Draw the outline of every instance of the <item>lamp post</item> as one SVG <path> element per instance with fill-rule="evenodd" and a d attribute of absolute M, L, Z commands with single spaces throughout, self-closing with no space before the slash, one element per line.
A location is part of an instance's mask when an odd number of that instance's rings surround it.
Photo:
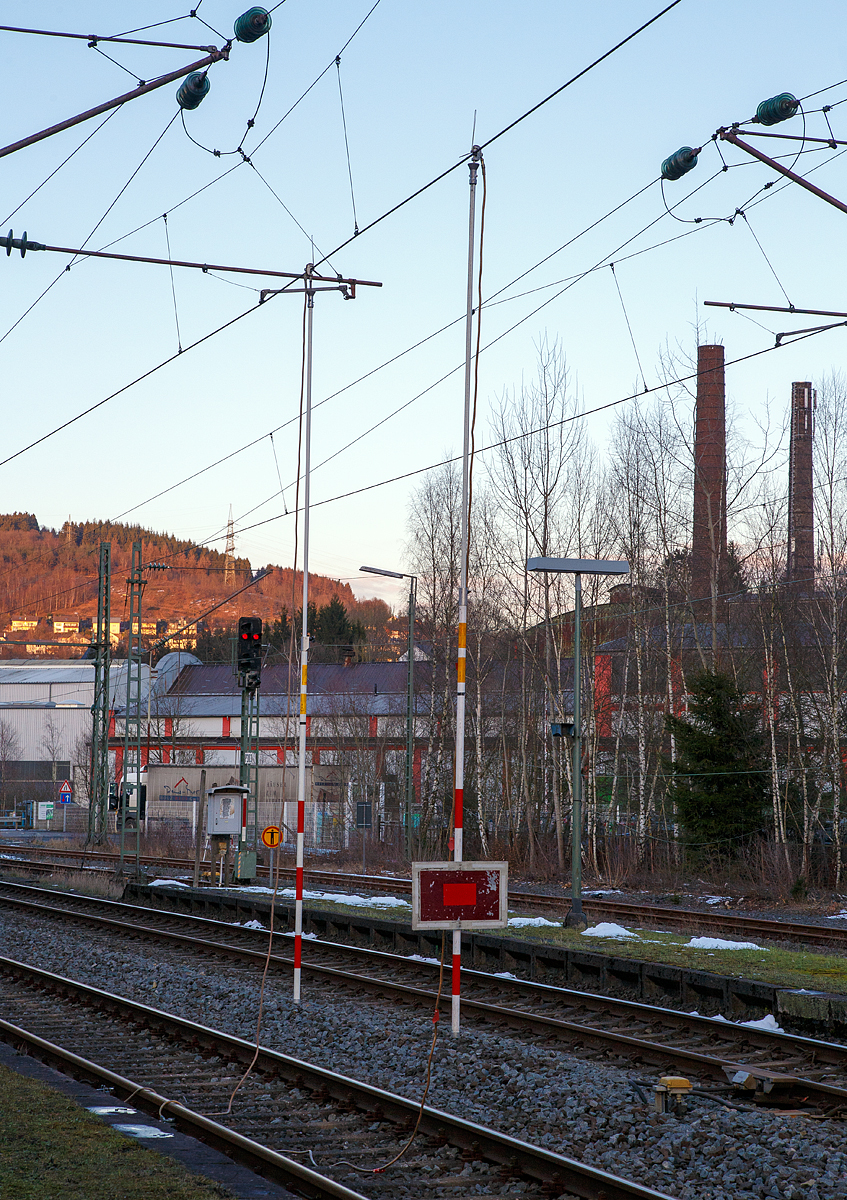
<path fill-rule="evenodd" d="M 530 572 L 567 573 L 575 576 L 573 719 L 573 725 L 570 729 L 573 745 L 572 774 L 572 865 L 571 910 L 566 920 L 568 926 L 584 930 L 588 925 L 582 909 L 581 871 L 582 795 L 581 668 L 581 611 L 582 575 L 621 575 L 629 573 L 629 562 L 620 560 L 567 559 L 563 558 L 541 557 L 528 559 L 526 569 Z"/>
<path fill-rule="evenodd" d="M 397 572 L 363 565 L 361 571 L 391 578 L 410 580 L 408 637 L 407 646 L 408 661 L 407 684 L 406 758 L 405 769 L 405 822 L 404 845 L 406 858 L 411 862 L 413 857 L 412 819 L 414 799 L 414 721 L 415 717 L 414 702 L 414 633 L 417 575 Z"/>

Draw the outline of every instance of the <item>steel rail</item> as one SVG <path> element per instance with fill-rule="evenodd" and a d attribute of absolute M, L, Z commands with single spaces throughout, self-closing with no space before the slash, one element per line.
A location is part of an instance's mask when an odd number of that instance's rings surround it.
<path fill-rule="evenodd" d="M 784 921 L 685 908 L 611 900 L 584 895 L 584 907 L 592 915 L 649 923 L 665 929 L 698 929 L 739 934 L 753 934 L 777 941 L 793 941 L 835 950 L 847 949 L 847 929 L 832 928 L 793 921 Z M 403 894 L 411 894 L 411 880 L 400 876 L 376 876 L 308 869 L 307 874 L 312 883 Z M 509 889 L 509 902 L 511 906 L 556 912 L 570 905 L 568 896 L 551 896 Z M 117 861 L 118 856 L 105 853 L 45 849 L 39 848 L 41 853 L 82 862 L 99 861 Z M 157 856 L 141 856 L 142 864 L 193 871 L 193 862 L 186 859 L 167 859 Z M 33 853 L 27 848 L 6 845 L 1 848 L 4 854 Z M 294 867 L 280 866 L 280 877 L 294 879 Z M 267 868 L 259 867 L 259 877 L 269 877 Z M 0 869 L 13 859 L 0 859 Z"/>
<path fill-rule="evenodd" d="M 655 1024 L 657 1020 L 687 1031 L 746 1042 L 756 1048 L 799 1053 L 815 1062 L 831 1063 L 847 1070 L 847 1047 L 797 1035 L 750 1029 L 733 1023 L 625 1001 L 621 1001 L 532 982 L 502 979 L 484 972 L 466 970 L 468 984 L 508 991 L 537 1000 L 564 1002 Z M 736 1056 L 709 1054 L 589 1024 L 484 1001 L 468 993 L 467 1011 L 489 1022 L 543 1034 L 648 1061 L 661 1067 L 694 1068 L 713 1079 L 722 1080 L 735 1071 L 760 1066 Z M 143 925 L 92 913 L 84 913 L 0 894 L 0 901 L 46 916 L 68 918 L 137 938 L 147 938 L 185 947 L 208 959 L 210 955 L 263 966 L 268 951 L 199 938 L 186 933 Z M 397 981 L 376 978 L 314 962 L 304 962 L 304 971 L 343 988 L 355 988 L 420 1006 L 430 1006 L 436 998 L 436 992 Z M 847 1089 L 793 1074 L 786 1090 L 814 1100 L 819 1105 L 847 1107 Z M 437 971 L 437 966 L 380 951 L 369 951 L 367 956 L 395 969 Z M 166 912 L 168 918 L 217 928 L 216 932 L 248 933 L 266 939 L 267 932 Z M 271 953 L 269 961 L 275 969 L 293 971 L 294 959 Z M 337 944 L 310 942 L 310 949 L 338 949 Z M 441 1010 L 450 1012 L 450 996 L 440 998 Z M 787 1071 L 779 1072 L 779 1062 L 767 1064 L 774 1073 L 791 1074 Z M 136 910 L 131 916 L 148 915 L 152 910 Z M 119 903 L 121 909 L 133 908 Z"/>
<path fill-rule="evenodd" d="M 420 1133 L 441 1139 L 496 1164 L 518 1171 L 526 1178 L 592 1200 L 672 1200 L 667 1195 L 440 1110 L 415 1103 L 393 1093 L 262 1046 L 256 1057 L 256 1070 L 299 1087 L 305 1086 L 341 1103 L 353 1102 L 360 1111 L 380 1116 L 405 1126 L 416 1121 L 420 1111 Z M 177 1041 L 195 1047 L 202 1045 L 231 1061 L 248 1065 L 257 1053 L 255 1045 L 235 1036 L 15 960 L 0 956 L 0 971 L 32 987 L 60 994 L 65 999 L 156 1030 Z"/>
<path fill-rule="evenodd" d="M 299 1194 L 321 1200 L 368 1200 L 364 1196 L 226 1127 L 172 1099 L 161 1095 L 151 1088 L 141 1085 L 10 1022 L 0 1018 L 0 1034 L 4 1041 L 66 1074 L 106 1088 L 119 1099 L 131 1098 L 134 1106 L 160 1118 L 164 1114 L 181 1131 L 220 1150 L 263 1176 L 286 1185 L 296 1187 Z"/>

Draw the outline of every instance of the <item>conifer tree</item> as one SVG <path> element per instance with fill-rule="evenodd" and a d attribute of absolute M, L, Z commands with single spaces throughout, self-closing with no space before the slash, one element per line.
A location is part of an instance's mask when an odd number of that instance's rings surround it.
<path fill-rule="evenodd" d="M 727 674 L 708 670 L 689 678 L 689 711 L 686 717 L 665 716 L 666 728 L 675 738 L 677 757 L 675 763 L 665 760 L 665 769 L 672 773 L 669 793 L 690 842 L 711 847 L 719 853 L 733 855 L 740 853 L 751 837 L 763 829 L 765 807 L 768 801 L 769 771 L 765 757 L 765 745 L 756 715 L 746 704 L 735 682 Z"/>

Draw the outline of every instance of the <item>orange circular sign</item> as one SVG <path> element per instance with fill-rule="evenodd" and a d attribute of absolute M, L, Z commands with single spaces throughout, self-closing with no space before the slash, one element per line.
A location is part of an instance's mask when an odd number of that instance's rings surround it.
<path fill-rule="evenodd" d="M 271 848 L 275 847 L 280 843 L 281 837 L 280 828 L 276 826 L 272 825 L 265 828 L 262 832 L 261 838 L 264 845 Z"/>

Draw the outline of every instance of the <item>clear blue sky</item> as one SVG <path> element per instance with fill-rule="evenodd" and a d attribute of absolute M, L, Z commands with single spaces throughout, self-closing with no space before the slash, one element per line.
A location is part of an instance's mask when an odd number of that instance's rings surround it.
<path fill-rule="evenodd" d="M 324 254 L 351 237 L 353 218 L 335 58 L 374 0 L 288 0 L 274 13 L 267 87 L 246 148 L 257 167 L 195 147 L 177 118 L 130 183 L 129 179 L 175 113 L 175 84 L 129 103 L 2 226 L 54 245 L 79 246 L 110 209 L 88 245 L 165 257 L 165 211 L 173 257 L 297 271 L 311 258 L 310 237 Z M 681 145 L 705 142 L 718 126 L 751 116 L 760 100 L 787 89 L 801 97 L 843 79 L 846 10 L 835 0 L 805 4 L 684 0 L 651 28 L 488 149 L 484 293 L 490 296 L 658 176 L 661 160 Z M 43 524 L 120 516 L 203 542 L 222 532 L 230 505 L 242 526 L 283 512 L 270 439 L 152 503 L 147 498 L 295 416 L 299 391 L 301 300 L 281 297 L 0 470 L 0 510 L 33 510 Z M 341 74 L 358 222 L 362 228 L 460 158 L 475 138 L 482 143 L 663 7 L 659 0 L 409 3 L 383 0 L 342 55 Z M 336 271 L 384 282 L 348 304 L 332 293 L 316 301 L 314 400 L 348 389 L 315 411 L 312 458 L 316 466 L 462 362 L 461 322 L 354 388 L 349 384 L 462 314 L 466 271 L 467 168 L 463 167 L 331 258 Z M 0 255 L 0 338 L 58 275 L 56 284 L 0 343 L 4 457 L 174 354 L 178 343 L 168 269 L 88 260 L 63 273 L 64 257 Z M 702 309 L 704 298 L 783 304 L 784 295 L 745 222 L 681 226 L 665 214 L 658 185 L 503 294 L 544 288 L 484 311 L 484 344 L 560 290 L 554 285 L 612 254 L 648 383 L 656 382 L 657 355 L 665 341 L 691 348 L 697 316 L 732 359 L 772 344 L 773 336 L 736 315 Z M 629 393 L 638 377 L 635 359 L 611 273 L 606 266 L 567 291 L 484 353 L 480 368 L 482 442 L 489 401 L 533 374 L 538 338 L 559 338 L 587 410 Z M 0 32 L 4 145 L 135 86 L 130 75 L 83 43 Z M 750 224 L 793 304 L 845 308 L 843 252 L 847 217 L 792 185 L 748 211 Z M 462 375 L 460 370 L 313 475 L 315 503 L 439 460 L 461 446 Z M 380 586 L 357 575 L 360 562 L 401 569 L 410 481 L 314 508 L 312 566 L 372 595 Z M 233 47 L 231 60 L 211 69 L 211 93 L 185 123 L 196 141 L 225 152 L 237 146 L 258 99 L 267 60 L 267 42 Z M 750 432 L 767 399 L 781 412 L 793 379 L 812 378 L 841 363 L 844 334 L 834 332 L 729 370 L 727 392 Z M 177 271 L 175 281 L 181 340 L 185 347 L 256 303 L 256 294 L 197 272 Z M 47 3 L 37 5 L 38 26 L 104 35 L 182 15 L 177 3 Z M 0 160 L 0 218 L 7 216 L 96 128 L 99 119 Z M 707 185 L 679 213 L 688 218 L 730 215 L 773 176 L 728 147 L 730 170 Z M 291 562 L 294 523 L 290 516 L 238 535 L 237 546 L 256 565 Z M 193 51 L 103 46 L 137 77 L 148 79 L 199 57 Z M 197 20 L 184 19 L 149 34 L 197 45 L 222 42 Z M 706 181 L 721 165 L 711 145 L 694 173 L 665 190 L 671 203 Z M 225 36 L 242 9 L 223 0 L 203 0 L 198 14 Z M 294 424 L 273 438 L 283 485 L 295 479 Z M 846 156 L 814 173 L 819 185 L 847 199 Z M 0 23 L 23 24 L 34 7 L 0 2 Z M 626 262 L 622 256 L 691 230 L 692 235 Z M 847 137 L 847 105 L 829 114 L 836 137 Z M 808 102 L 810 108 L 847 99 L 846 84 Z M 603 448 L 609 417 L 588 418 L 591 435 Z M 327 65 L 331 68 L 272 134 L 272 128 Z M 809 323 L 764 317 L 771 331 Z M 819 113 L 808 117 L 807 133 L 826 133 Z M 612 252 L 658 217 L 656 224 L 619 253 Z M 121 28 L 113 23 L 117 8 L 134 14 Z M 804 170 L 830 155 L 804 155 Z M 395 603 L 401 594 L 388 584 L 381 593 Z"/>

